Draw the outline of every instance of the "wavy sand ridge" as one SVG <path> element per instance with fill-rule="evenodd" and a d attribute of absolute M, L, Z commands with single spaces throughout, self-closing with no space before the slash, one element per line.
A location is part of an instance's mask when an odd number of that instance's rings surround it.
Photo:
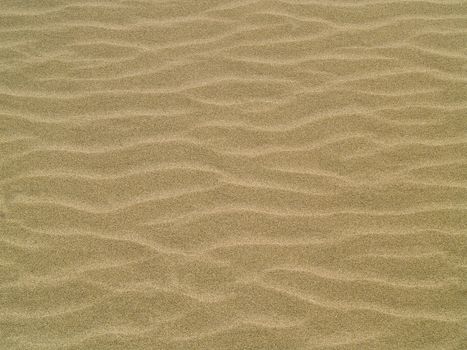
<path fill-rule="evenodd" d="M 463 1 L 437 1 L 179 0 L 90 1 L 50 0 L 27 3 L 11 0 L 0 2 L 0 349 L 35 349 L 288 350 L 311 349 L 465 349 L 467 306 L 466 279 L 467 199 L 467 4 Z"/>

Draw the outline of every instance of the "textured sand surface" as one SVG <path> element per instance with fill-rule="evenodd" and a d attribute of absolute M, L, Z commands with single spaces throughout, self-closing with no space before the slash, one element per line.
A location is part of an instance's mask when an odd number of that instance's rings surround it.
<path fill-rule="evenodd" d="M 423 0 L 1 0 L 0 5 L 0 350 L 211 350 L 400 349 L 467 350 L 467 1 Z"/>

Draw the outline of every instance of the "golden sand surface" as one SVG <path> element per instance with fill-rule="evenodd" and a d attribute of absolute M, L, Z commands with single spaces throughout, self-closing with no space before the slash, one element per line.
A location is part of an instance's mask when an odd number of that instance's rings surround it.
<path fill-rule="evenodd" d="M 467 0 L 0 0 L 0 350 L 380 350 L 465 350 L 467 341 Z"/>

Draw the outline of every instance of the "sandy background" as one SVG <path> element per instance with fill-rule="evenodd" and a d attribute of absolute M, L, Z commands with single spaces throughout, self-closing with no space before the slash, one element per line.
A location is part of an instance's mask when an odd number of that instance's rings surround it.
<path fill-rule="evenodd" d="M 467 348 L 467 83 L 467 1 L 421 0 L 172 0 L 57 0 L 23 1 L 1 0 L 0 5 L 0 350 L 210 350 L 399 349 L 462 350 Z"/>

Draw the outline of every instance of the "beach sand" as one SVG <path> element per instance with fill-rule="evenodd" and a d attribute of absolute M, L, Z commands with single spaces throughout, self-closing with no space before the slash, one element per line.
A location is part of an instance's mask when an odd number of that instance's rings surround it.
<path fill-rule="evenodd" d="M 467 346 L 467 1 L 443 0 L 47 0 L 37 1 L 1 0 L 0 5 L 0 350 L 215 350 L 401 349 L 464 350 Z"/>

